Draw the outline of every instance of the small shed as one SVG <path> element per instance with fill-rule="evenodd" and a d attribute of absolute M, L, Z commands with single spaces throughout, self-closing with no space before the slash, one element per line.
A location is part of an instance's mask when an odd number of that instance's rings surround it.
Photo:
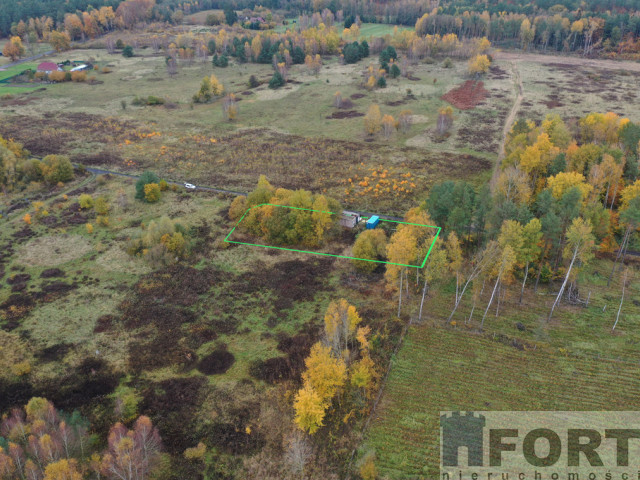
<path fill-rule="evenodd" d="M 374 229 L 378 225 L 380 218 L 379 220 L 379 216 L 375 215 L 374 215 L 367 220 L 366 224 L 366 228 L 369 229 Z"/>
<path fill-rule="evenodd" d="M 340 223 L 341 226 L 349 228 L 354 228 L 358 224 L 360 220 L 360 216 L 358 213 L 346 211 L 343 211 L 341 216 Z"/>
<path fill-rule="evenodd" d="M 63 70 L 55 63 L 51 62 L 42 62 L 42 63 L 38 65 L 37 70 L 39 72 L 43 72 L 48 74 L 54 71 L 59 71 Z"/>

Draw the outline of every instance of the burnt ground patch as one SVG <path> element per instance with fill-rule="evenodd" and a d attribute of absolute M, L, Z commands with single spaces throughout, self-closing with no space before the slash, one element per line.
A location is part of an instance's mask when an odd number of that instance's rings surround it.
<path fill-rule="evenodd" d="M 62 360 L 72 347 L 72 345 L 67 343 L 60 343 L 43 349 L 35 353 L 35 355 L 40 361 L 45 362 L 56 362 Z"/>
<path fill-rule="evenodd" d="M 53 402 L 57 408 L 68 410 L 88 408 L 93 402 L 98 400 L 103 401 L 107 395 L 111 394 L 118 384 L 120 374 L 111 370 L 110 366 L 103 360 L 96 358 L 88 358 L 66 375 L 48 381 L 37 387 L 38 393 Z"/>
<path fill-rule="evenodd" d="M 325 280 L 328 276 L 334 262 L 333 258 L 314 258 L 303 260 L 293 260 L 276 263 L 272 268 L 262 268 L 258 265 L 248 273 L 241 276 L 234 282 L 233 288 L 240 292 L 247 293 L 253 293 L 267 288 L 273 290 L 277 297 L 276 302 L 276 312 L 291 308 L 296 301 L 307 301 L 312 300 L 317 292 L 327 289 Z"/>
<path fill-rule="evenodd" d="M 150 416 L 154 424 L 158 427 L 165 446 L 169 452 L 175 455 L 182 455 L 185 449 L 196 445 L 201 439 L 198 434 L 194 419 L 201 400 L 201 389 L 206 381 L 204 377 L 191 377 L 189 378 L 179 378 L 153 383 L 143 391 L 143 400 L 140 407 L 141 413 Z"/>
<path fill-rule="evenodd" d="M 13 285 L 23 283 L 25 283 L 30 280 L 31 276 L 31 275 L 26 273 L 23 273 L 19 274 L 14 274 L 7 278 L 7 282 L 9 285 Z"/>
<path fill-rule="evenodd" d="M 317 336 L 317 328 L 315 333 L 301 333 L 294 336 L 284 336 L 280 338 L 277 347 L 280 351 L 286 354 L 286 356 L 280 356 L 254 362 L 250 367 L 250 374 L 256 378 L 272 384 L 279 381 L 293 379 L 298 380 L 304 369 L 304 360 L 308 356 L 315 337 Z"/>
<path fill-rule="evenodd" d="M 218 348 L 210 354 L 202 358 L 198 364 L 197 368 L 202 373 L 209 375 L 222 374 L 229 370 L 235 362 L 235 358 L 233 354 L 227 350 L 226 346 Z"/>
<path fill-rule="evenodd" d="M 206 293 L 221 276 L 215 269 L 208 267 L 200 270 L 192 267 L 181 265 L 174 265 L 146 276 L 136 284 L 135 288 L 139 295 L 150 296 L 173 305 L 190 306 L 197 302 L 199 295 Z"/>
<path fill-rule="evenodd" d="M 256 451 L 264 445 L 264 437 L 258 428 L 253 428 L 249 434 L 245 428 L 258 418 L 260 411 L 260 401 L 261 393 L 251 381 L 247 380 L 239 383 L 230 388 L 219 387 L 214 389 L 210 392 L 208 400 L 213 407 L 211 417 L 215 419 L 214 423 L 204 425 L 200 430 L 200 436 L 207 438 L 207 443 L 226 453 L 237 455 L 244 454 Z"/>
<path fill-rule="evenodd" d="M 41 272 L 40 277 L 41 278 L 65 277 L 65 272 L 62 270 L 58 268 L 49 268 L 51 269 L 46 269 Z"/>
<path fill-rule="evenodd" d="M 151 370 L 176 365 L 188 370 L 196 365 L 197 356 L 194 350 L 187 345 L 187 341 L 182 329 L 178 327 L 170 329 L 148 329 L 138 335 L 138 339 L 129 344 L 129 366 L 133 371 L 138 373 L 145 370 Z"/>
<path fill-rule="evenodd" d="M 114 324 L 118 319 L 113 315 L 108 314 L 102 316 L 97 319 L 96 324 L 94 328 L 94 333 L 100 333 L 109 331 L 113 328 Z"/>
<path fill-rule="evenodd" d="M 364 114 L 355 110 L 349 110 L 345 111 L 337 111 L 326 117 L 328 119 L 338 119 L 353 118 L 360 117 L 364 116 Z"/>
<path fill-rule="evenodd" d="M 19 320 L 26 316 L 32 309 L 35 305 L 32 294 L 26 293 L 14 293 L 0 305 L 0 313 L 4 315 L 5 323 L 3 329 L 9 331 L 15 329 L 19 324 Z"/>
<path fill-rule="evenodd" d="M 32 385 L 25 380 L 15 381 L 10 381 L 0 378 L 0 411 L 7 412 L 11 408 L 25 405 L 34 395 L 34 390 Z"/>

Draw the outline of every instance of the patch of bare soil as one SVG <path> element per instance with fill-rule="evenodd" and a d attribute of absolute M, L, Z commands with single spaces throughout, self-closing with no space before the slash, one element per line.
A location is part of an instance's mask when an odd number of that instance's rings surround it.
<path fill-rule="evenodd" d="M 488 91 L 484 89 L 484 83 L 481 81 L 475 82 L 472 80 L 468 80 L 460 86 L 451 90 L 441 97 L 444 100 L 450 103 L 457 108 L 461 110 L 467 110 L 472 109 L 485 99 L 489 95 Z"/>
<path fill-rule="evenodd" d="M 328 119 L 339 119 L 352 118 L 361 117 L 365 115 L 355 110 L 349 110 L 347 111 L 338 111 L 334 112 L 329 116 L 325 117 Z"/>

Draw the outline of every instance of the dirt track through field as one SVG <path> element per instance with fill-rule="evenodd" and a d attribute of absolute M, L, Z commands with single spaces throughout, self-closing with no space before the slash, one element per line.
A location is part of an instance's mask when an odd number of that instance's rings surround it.
<path fill-rule="evenodd" d="M 523 87 L 521 78 L 515 62 L 511 62 L 512 75 L 516 89 L 516 96 L 512 107 L 505 121 L 502 138 L 500 152 L 497 160 L 495 164 L 491 182 L 492 187 L 496 183 L 500 168 L 501 163 L 505 155 L 505 146 L 508 134 L 515 120 L 517 113 L 520 108 L 523 97 Z"/>
<path fill-rule="evenodd" d="M 498 51 L 493 55 L 498 60 L 515 62 L 522 61 L 545 64 L 560 64 L 603 69 L 611 71 L 622 70 L 636 72 L 640 72 L 640 63 L 629 61 L 625 61 L 602 59 L 595 59 L 572 56 L 547 55 L 531 53 Z"/>

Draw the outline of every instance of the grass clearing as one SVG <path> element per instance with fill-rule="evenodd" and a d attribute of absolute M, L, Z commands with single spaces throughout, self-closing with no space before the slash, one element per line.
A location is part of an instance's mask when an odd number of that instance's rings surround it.
<path fill-rule="evenodd" d="M 53 236 L 47 236 L 38 238 L 30 242 L 21 249 L 18 254 L 18 258 L 19 262 L 26 266 L 55 266 L 63 264 L 79 258 L 91 251 L 92 247 L 86 239 L 78 235 L 57 235 Z"/>

